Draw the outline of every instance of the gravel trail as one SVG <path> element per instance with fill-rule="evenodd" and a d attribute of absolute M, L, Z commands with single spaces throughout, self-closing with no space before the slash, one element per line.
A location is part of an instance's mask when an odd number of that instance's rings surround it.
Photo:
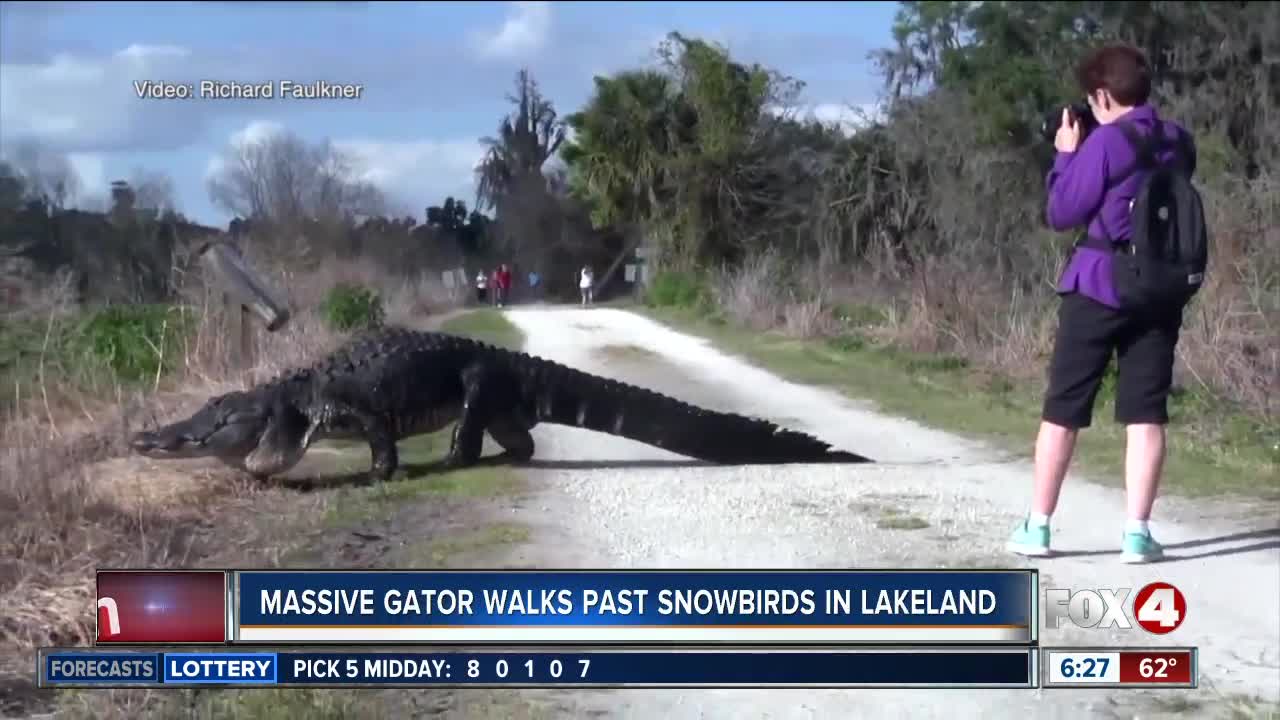
<path fill-rule="evenodd" d="M 514 560 L 522 566 L 648 568 L 723 567 L 866 568 L 1021 567 L 1028 562 L 1003 552 L 1003 541 L 1026 507 L 1031 466 L 1023 460 L 1010 461 L 983 445 L 875 412 L 834 392 L 789 382 L 639 315 L 618 309 L 513 308 L 505 314 L 526 334 L 526 350 L 580 369 L 658 390 L 705 407 L 765 417 L 879 461 L 871 465 L 824 466 L 698 467 L 658 448 L 574 428 L 542 426 L 533 430 L 538 449 L 530 473 L 537 494 L 512 517 L 534 528 L 532 543 Z M 1116 645 L 1198 645 L 1201 653 L 1201 687 L 1195 691 L 807 690 L 666 690 L 575 691 L 561 699 L 575 715 L 600 712 L 609 717 L 668 718 L 932 718 L 1223 717 L 1225 696 L 1242 694 L 1280 701 L 1280 551 L 1274 517 L 1246 520 L 1248 507 L 1162 499 L 1152 526 L 1173 557 L 1159 565 L 1127 566 L 1117 562 L 1124 501 L 1121 493 L 1074 476 L 1068 480 L 1055 524 L 1055 546 L 1074 553 L 1037 562 L 1045 586 L 1141 585 L 1154 580 L 1172 582 L 1184 592 L 1189 606 L 1185 623 L 1170 638 L 1135 634 L 1110 640 Z M 1043 634 L 1044 645 L 1107 644 L 1104 636 L 1062 630 Z"/>

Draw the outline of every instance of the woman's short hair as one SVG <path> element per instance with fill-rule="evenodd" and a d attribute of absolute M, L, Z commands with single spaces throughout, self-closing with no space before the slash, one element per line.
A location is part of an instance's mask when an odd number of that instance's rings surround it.
<path fill-rule="evenodd" d="M 1152 86 L 1151 71 L 1146 55 L 1140 50 L 1127 44 L 1115 44 L 1102 47 L 1087 55 L 1076 69 L 1076 78 L 1081 90 L 1090 95 L 1100 89 L 1107 89 L 1116 102 L 1126 106 L 1142 105 L 1148 101 Z"/>

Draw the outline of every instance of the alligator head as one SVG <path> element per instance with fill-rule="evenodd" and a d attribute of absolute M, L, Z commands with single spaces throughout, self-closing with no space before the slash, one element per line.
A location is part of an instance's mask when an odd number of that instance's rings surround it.
<path fill-rule="evenodd" d="M 272 387 L 243 392 L 234 392 L 212 398 L 190 417 L 155 430 L 136 433 L 131 440 L 131 448 L 139 454 L 156 459 L 177 459 L 211 457 L 260 477 L 281 473 L 296 465 L 305 454 L 310 436 L 310 422 L 302 412 Z"/>

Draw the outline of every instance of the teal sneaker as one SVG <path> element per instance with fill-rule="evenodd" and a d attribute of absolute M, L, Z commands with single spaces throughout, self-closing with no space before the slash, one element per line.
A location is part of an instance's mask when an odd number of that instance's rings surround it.
<path fill-rule="evenodd" d="M 1123 535 L 1122 546 L 1121 562 L 1133 564 L 1147 563 L 1163 558 L 1163 547 L 1147 533 L 1127 533 Z"/>
<path fill-rule="evenodd" d="M 1015 529 L 1006 546 L 1010 552 L 1026 556 L 1044 557 L 1050 555 L 1050 530 L 1049 526 L 1034 527 L 1030 526 L 1028 520 L 1024 519 L 1022 523 Z"/>

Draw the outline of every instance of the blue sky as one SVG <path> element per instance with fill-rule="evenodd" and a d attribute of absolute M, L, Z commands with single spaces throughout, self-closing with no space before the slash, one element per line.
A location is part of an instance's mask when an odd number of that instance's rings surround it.
<path fill-rule="evenodd" d="M 805 107 L 822 119 L 841 119 L 850 107 L 874 103 L 880 86 L 866 53 L 889 44 L 895 2 L 458 2 L 342 3 L 306 2 L 24 3 L 0 2 L 0 156 L 23 140 L 35 140 L 46 152 L 67 155 L 81 177 L 81 204 L 100 202 L 112 180 L 130 177 L 135 168 L 165 172 L 175 181 L 178 209 L 199 222 L 223 226 L 230 217 L 211 204 L 205 181 L 227 144 L 284 127 L 313 142 L 327 138 L 355 157 L 365 178 L 381 186 L 400 211 L 422 218 L 424 208 L 450 194 L 470 200 L 475 194 L 471 169 L 482 154 L 479 138 L 491 134 L 509 107 L 505 100 L 517 69 L 526 65 L 563 116 L 578 109 L 588 99 L 592 76 L 652 62 L 652 48 L 671 29 L 721 43 L 738 59 L 761 62 L 806 81 Z M 288 80 L 363 84 L 360 100 L 139 100 L 134 81 L 194 82 L 203 79 L 254 82 Z"/>

